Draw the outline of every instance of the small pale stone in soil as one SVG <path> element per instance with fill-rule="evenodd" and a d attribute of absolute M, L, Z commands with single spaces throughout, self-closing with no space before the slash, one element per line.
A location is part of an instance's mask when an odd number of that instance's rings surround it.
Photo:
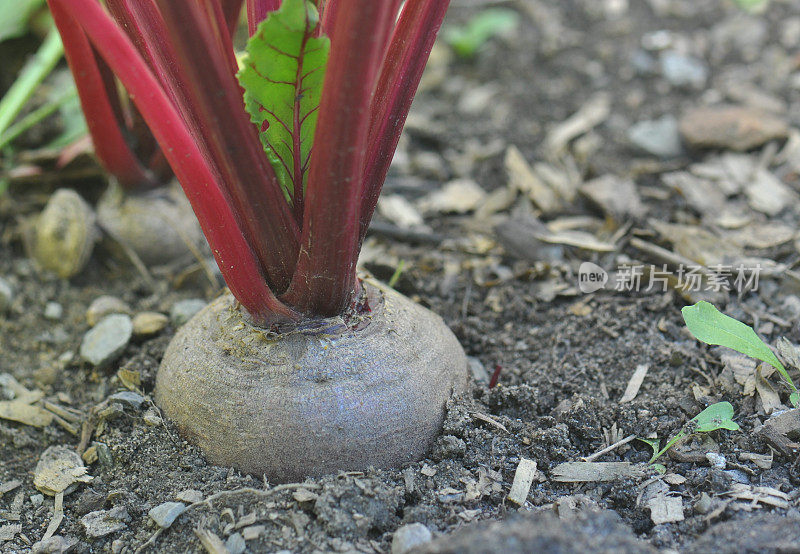
<path fill-rule="evenodd" d="M 185 511 L 186 507 L 183 503 L 177 502 L 165 502 L 151 509 L 148 514 L 159 527 L 166 528 L 170 527 L 177 517 Z"/>
<path fill-rule="evenodd" d="M 421 545 L 432 541 L 432 533 L 423 523 L 411 523 L 400 527 L 394 533 L 391 546 L 391 554 L 404 554 Z"/>
<path fill-rule="evenodd" d="M 131 317 L 121 314 L 115 314 L 106 317 L 93 328 L 85 334 L 80 349 L 80 355 L 84 360 L 97 367 L 104 367 L 114 361 L 123 351 L 131 339 L 133 329 Z"/>

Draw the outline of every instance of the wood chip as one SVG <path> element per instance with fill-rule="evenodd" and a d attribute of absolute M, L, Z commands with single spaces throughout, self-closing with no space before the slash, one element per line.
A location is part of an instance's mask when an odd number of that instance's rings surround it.
<path fill-rule="evenodd" d="M 202 545 L 209 554 L 231 554 L 221 539 L 214 533 L 204 528 L 197 528 L 193 531 L 200 541 Z"/>
<path fill-rule="evenodd" d="M 19 487 L 22 483 L 22 481 L 15 479 L 4 483 L 0 485 L 0 498 L 5 494 Z"/>
<path fill-rule="evenodd" d="M 53 419 L 53 415 L 49 412 L 37 406 L 31 405 L 25 402 L 17 400 L 11 401 L 0 401 L 0 418 L 36 427 L 44 427 L 50 424 Z"/>
<path fill-rule="evenodd" d="M 766 365 L 762 363 L 757 367 L 755 374 L 755 388 L 758 393 L 765 414 L 770 415 L 776 410 L 782 407 L 780 398 L 774 387 L 766 379 L 762 374 Z"/>
<path fill-rule="evenodd" d="M 639 478 L 645 476 L 645 466 L 628 462 L 566 462 L 554 467 L 550 474 L 555 482 L 592 482 L 611 481 L 628 478 Z"/>
<path fill-rule="evenodd" d="M 682 501 L 680 497 L 672 496 L 662 494 L 653 497 L 647 501 L 647 506 L 650 510 L 651 519 L 655 525 L 683 521 L 684 517 Z"/>
<path fill-rule="evenodd" d="M 41 540 L 46 540 L 53 536 L 58 529 L 64 517 L 63 506 L 64 491 L 56 493 L 54 501 L 54 511 L 53 516 Z"/>
<path fill-rule="evenodd" d="M 790 497 L 785 493 L 775 488 L 763 486 L 752 486 L 740 483 L 736 483 L 732 485 L 732 490 L 724 494 L 738 500 L 745 500 L 750 501 L 754 504 L 763 504 L 781 508 L 788 508 L 790 505 Z"/>
<path fill-rule="evenodd" d="M 563 206 L 556 192 L 535 173 L 516 146 L 510 145 L 506 151 L 504 163 L 509 180 L 508 188 L 519 191 L 527 196 L 543 213 L 549 214 L 557 211 Z"/>
<path fill-rule="evenodd" d="M 624 393 L 619 402 L 621 403 L 630 402 L 636 397 L 650 367 L 646 364 L 642 364 L 637 366 L 634 372 L 629 380 Z"/>
<path fill-rule="evenodd" d="M 574 114 L 548 131 L 544 142 L 546 151 L 552 155 L 557 155 L 563 152 L 568 143 L 575 138 L 587 132 L 607 119 L 610 113 L 611 105 L 611 98 L 609 94 L 604 92 L 599 92 L 593 96 Z"/>
<path fill-rule="evenodd" d="M 767 441 L 770 444 L 784 455 L 793 458 L 800 446 L 796 441 L 800 436 L 800 409 L 793 409 L 784 412 L 772 417 L 765 422 L 759 432 Z"/>
<path fill-rule="evenodd" d="M 619 223 L 631 217 L 636 218 L 642 217 L 646 209 L 642 203 L 636 185 L 631 178 L 622 178 L 609 174 L 589 181 L 580 187 L 580 192 L 596 205 L 608 216 Z"/>
<path fill-rule="evenodd" d="M 748 183 L 745 188 L 745 192 L 749 205 L 755 210 L 763 213 L 769 216 L 776 216 L 787 207 L 790 205 L 796 205 L 798 197 L 790 188 L 774 175 L 764 168 L 758 170 L 754 176 L 753 180 Z"/>
<path fill-rule="evenodd" d="M 536 461 L 525 458 L 520 458 L 515 474 L 511 489 L 507 498 L 511 501 L 520 506 L 525 503 L 533 481 L 538 474 Z"/>
<path fill-rule="evenodd" d="M 739 454 L 739 459 L 742 461 L 749 461 L 761 469 L 770 469 L 773 463 L 774 455 L 771 450 L 769 454 L 762 454 L 747 452 L 743 452 Z"/>

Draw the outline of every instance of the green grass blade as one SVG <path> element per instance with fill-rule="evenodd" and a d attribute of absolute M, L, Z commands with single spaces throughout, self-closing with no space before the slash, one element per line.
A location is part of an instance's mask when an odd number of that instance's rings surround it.
<path fill-rule="evenodd" d="M 34 57 L 26 64 L 21 73 L 0 102 L 0 135 L 4 132 L 19 114 L 25 104 L 45 77 L 51 72 L 63 55 L 63 46 L 59 34 L 53 26 Z"/>

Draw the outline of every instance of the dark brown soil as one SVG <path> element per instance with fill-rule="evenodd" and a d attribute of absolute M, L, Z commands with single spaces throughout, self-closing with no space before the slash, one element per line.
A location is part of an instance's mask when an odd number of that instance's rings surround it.
<path fill-rule="evenodd" d="M 471 177 L 487 192 L 507 186 L 504 152 L 515 144 L 530 163 L 547 160 L 541 144 L 549 129 L 572 115 L 599 91 L 610 94 L 611 110 L 587 136 L 597 138 L 596 149 L 575 167 L 583 181 L 606 174 L 635 178 L 646 213 L 609 227 L 632 225 L 615 251 L 602 254 L 565 246 L 541 249 L 535 262 L 501 245 L 492 225 L 526 210 L 519 201 L 487 219 L 443 213 L 426 213 L 427 232 L 399 231 L 380 217 L 367 247 L 379 253 L 364 264 L 377 277 L 388 280 L 400 259 L 406 267 L 395 288 L 442 315 L 478 368 L 470 394 L 451 403 L 441 439 L 427 459 L 396 470 L 332 475 L 277 490 L 259 479 L 206 463 L 199 451 L 182 441 L 170 424 L 148 425 L 142 417 L 151 406 L 156 369 L 175 329 L 170 326 L 153 338 L 132 341 L 112 367 L 100 371 L 79 360 L 78 347 L 89 327 L 84 313 L 94 298 L 109 294 L 127 302 L 134 311 L 168 311 L 180 298 L 213 298 L 219 291 L 200 270 L 154 269 L 155 283 L 148 283 L 129 265 L 100 247 L 83 273 L 66 282 L 39 273 L 25 255 L 19 235 L 20 219 L 36 213 L 46 198 L 15 187 L 0 199 L 0 275 L 17 290 L 9 313 L 0 317 L 0 370 L 88 420 L 93 408 L 124 387 L 117 370 L 138 372 L 146 402 L 139 410 L 125 405 L 91 438 L 111 453 L 88 466 L 94 480 L 66 496 L 58 535 L 76 543 L 73 552 L 202 552 L 195 529 L 202 528 L 224 539 L 254 524 L 264 529 L 246 545 L 249 552 L 389 552 L 395 531 L 403 524 L 421 522 L 438 538 L 425 552 L 650 552 L 654 551 L 789 552 L 798 549 L 798 457 L 774 451 L 758 431 L 767 418 L 759 396 L 724 387 L 719 349 L 708 349 L 687 334 L 679 311 L 686 301 L 676 292 L 600 292 L 583 296 L 576 287 L 578 265 L 588 260 L 610 269 L 626 259 L 655 263 L 627 242 L 634 235 L 671 249 L 669 240 L 660 240 L 646 218 L 690 225 L 703 223 L 691 204 L 660 181 L 660 175 L 716 155 L 695 150 L 664 163 L 634 150 L 625 136 L 631 124 L 725 98 L 732 78 L 783 102 L 779 117 L 795 128 L 800 120 L 800 1 L 773 0 L 763 14 L 749 15 L 725 0 L 573 0 L 558 2 L 523 0 L 499 3 L 520 13 L 520 27 L 511 38 L 491 40 L 473 60 L 437 59 L 445 80 L 432 79 L 419 95 L 386 192 L 415 201 L 451 178 Z M 649 467 L 643 477 L 604 482 L 558 483 L 550 472 L 559 462 L 578 461 L 627 436 L 668 438 L 710 403 L 731 401 L 741 430 L 711 432 L 712 443 L 689 442 L 680 455 L 661 458 L 670 480 Z M 0 419 L 0 485 L 21 479 L 22 485 L 0 496 L 0 527 L 19 523 L 22 531 L 0 545 L 2 552 L 28 552 L 44 533 L 54 512 L 52 497 L 37 498 L 32 473 L 43 450 L 56 444 L 76 448 L 82 439 L 56 424 L 40 429 Z M 778 272 L 754 292 L 718 300 L 719 309 L 753 325 L 771 345 L 781 336 L 800 343 L 797 285 Z M 671 86 L 659 72 L 636 72 L 633 55 L 659 56 L 642 48 L 665 30 L 671 44 L 706 63 L 709 80 L 700 88 Z M 147 511 L 188 489 L 200 490 L 209 502 L 193 504 L 169 529 L 158 532 Z M 130 517 L 124 529 L 100 538 L 89 538 L 80 520 L 88 512 L 124 506 Z M 645 501 L 656 485 L 681 499 L 684 521 L 655 524 Z M 506 499 L 522 457 L 536 461 L 539 473 L 522 508 Z M 647 463 L 651 448 L 635 439 L 596 460 Z M 787 495 L 778 505 L 730 496 L 736 486 L 771 487 Z M 496 2 L 454 0 L 447 22 L 454 26 Z M 540 215 L 544 222 L 569 216 L 603 216 L 579 196 L 557 214 Z M 800 256 L 792 243 L 752 254 L 794 267 Z M 650 367 L 635 400 L 619 402 L 637 365 Z M 797 228 L 800 210 L 796 203 L 764 222 Z M 785 184 L 800 193 L 799 173 L 776 163 L 771 166 Z M 759 467 L 742 453 L 775 454 L 770 468 Z M 486 85 L 497 88 L 485 105 L 468 96 Z M 64 313 L 54 321 L 43 317 L 47 302 L 61 304 Z M 703 454 L 715 450 L 727 459 L 726 467 L 714 467 Z M 746 155 L 763 161 L 770 145 Z M 490 390 L 487 379 L 498 367 L 499 383 Z"/>

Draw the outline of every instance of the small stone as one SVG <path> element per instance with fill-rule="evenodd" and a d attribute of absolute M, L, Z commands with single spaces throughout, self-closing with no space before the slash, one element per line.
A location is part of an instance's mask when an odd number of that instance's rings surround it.
<path fill-rule="evenodd" d="M 85 334 L 80 349 L 80 357 L 94 366 L 102 368 L 113 362 L 123 351 L 129 342 L 132 336 L 133 327 L 131 319 L 128 315 L 114 314 L 106 317 Z"/>
<path fill-rule="evenodd" d="M 705 514 L 709 512 L 711 508 L 712 500 L 710 496 L 707 493 L 703 492 L 698 500 L 694 503 L 694 509 L 697 513 L 701 514 Z"/>
<path fill-rule="evenodd" d="M 120 539 L 116 539 L 112 542 L 111 546 L 111 550 L 112 554 L 119 554 L 122 550 L 125 545 L 125 543 Z"/>
<path fill-rule="evenodd" d="M 157 312 L 142 312 L 133 317 L 133 332 L 135 336 L 141 337 L 155 335 L 164 329 L 169 322 L 169 318 L 165 315 Z"/>
<path fill-rule="evenodd" d="M 164 528 L 170 527 L 177 517 L 183 513 L 186 509 L 186 506 L 180 502 L 165 502 L 151 509 L 148 514 L 159 527 Z"/>
<path fill-rule="evenodd" d="M 432 540 L 432 533 L 423 523 L 410 523 L 402 526 L 395 531 L 391 545 L 391 554 L 404 554 L 419 546 L 427 543 Z"/>
<path fill-rule="evenodd" d="M 0 314 L 5 313 L 9 309 L 12 302 L 14 298 L 14 291 L 11 285 L 6 279 L 0 278 Z"/>
<path fill-rule="evenodd" d="M 105 295 L 97 298 L 91 303 L 86 313 L 86 319 L 90 326 L 94 327 L 97 323 L 108 315 L 117 314 L 123 314 L 130 315 L 131 310 L 128 304 L 121 300 L 112 296 Z"/>
<path fill-rule="evenodd" d="M 56 302 L 51 301 L 46 304 L 44 312 L 44 317 L 49 320 L 56 321 L 61 319 L 63 315 L 63 306 Z"/>
<path fill-rule="evenodd" d="M 772 140 L 787 138 L 789 131 L 787 123 L 783 120 L 756 109 L 732 105 L 722 105 L 718 106 L 694 108 L 684 113 L 679 122 L 680 133 L 688 145 L 697 148 L 726 148 L 739 151 L 746 151 L 760 146 Z"/>
<path fill-rule="evenodd" d="M 32 546 L 31 554 L 60 554 L 70 552 L 78 542 L 77 538 L 73 537 L 65 537 L 58 535 L 53 536 L 37 542 Z"/>
<path fill-rule="evenodd" d="M 677 120 L 671 114 L 656 120 L 646 120 L 635 123 L 628 131 L 628 140 L 637 148 L 647 153 L 660 158 L 667 159 L 680 156 L 683 152 Z"/>
<path fill-rule="evenodd" d="M 705 455 L 710 465 L 715 468 L 724 470 L 727 464 L 726 457 L 721 454 L 713 452 L 709 452 Z"/>
<path fill-rule="evenodd" d="M 204 497 L 203 493 L 201 491 L 193 489 L 187 489 L 180 492 L 176 495 L 176 499 L 180 501 L 185 503 L 190 504 L 202 501 Z"/>
<path fill-rule="evenodd" d="M 661 55 L 660 61 L 661 71 L 664 76 L 673 86 L 680 87 L 692 87 L 698 89 L 702 89 L 708 79 L 708 70 L 706 66 L 702 61 L 674 50 L 666 50 Z"/>
<path fill-rule="evenodd" d="M 246 549 L 246 544 L 244 539 L 242 535 L 238 533 L 234 533 L 226 540 L 225 545 L 227 549 L 230 554 L 242 554 Z"/>
<path fill-rule="evenodd" d="M 145 401 L 144 397 L 132 391 L 121 391 L 110 396 L 109 399 L 113 401 L 117 401 L 134 408 L 139 409 Z"/>
<path fill-rule="evenodd" d="M 170 311 L 170 319 L 173 325 L 177 327 L 184 324 L 207 305 L 207 302 L 201 299 L 187 299 L 176 302 L 172 307 Z"/>
<path fill-rule="evenodd" d="M 34 508 L 38 508 L 42 504 L 44 500 L 44 496 L 41 494 L 33 494 L 35 495 L 31 495 L 29 499 L 31 503 Z"/>
<path fill-rule="evenodd" d="M 131 519 L 125 507 L 120 505 L 108 510 L 100 510 L 91 512 L 82 517 L 80 521 L 84 528 L 87 535 L 92 538 L 103 537 L 122 530 L 127 527 L 125 522 Z"/>

